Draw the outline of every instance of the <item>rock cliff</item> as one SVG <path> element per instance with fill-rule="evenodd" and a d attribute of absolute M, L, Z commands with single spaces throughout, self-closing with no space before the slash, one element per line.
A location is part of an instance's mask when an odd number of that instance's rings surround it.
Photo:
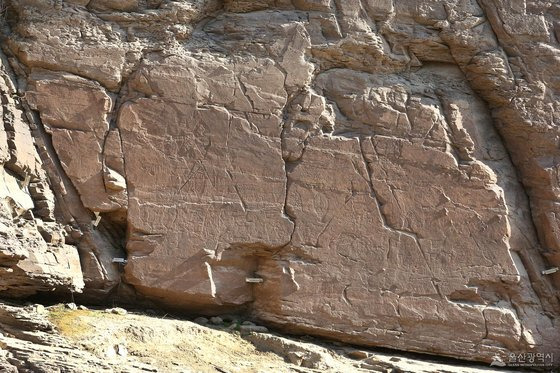
<path fill-rule="evenodd" d="M 543 0 L 65 0 L 4 0 L 1 90 L 4 130 L 0 135 L 1 187 L 0 235 L 1 289 L 6 296 L 24 296 L 51 290 L 80 292 L 92 300 L 116 295 L 131 302 L 149 300 L 170 308 L 201 313 L 244 312 L 285 331 L 311 334 L 366 346 L 380 346 L 488 362 L 518 352 L 560 353 L 560 273 L 553 270 L 560 266 L 560 100 L 560 4 Z"/>

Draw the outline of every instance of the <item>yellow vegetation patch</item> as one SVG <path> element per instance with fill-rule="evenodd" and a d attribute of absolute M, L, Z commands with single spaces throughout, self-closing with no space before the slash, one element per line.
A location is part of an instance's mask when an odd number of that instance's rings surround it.
<path fill-rule="evenodd" d="M 84 310 L 73 310 L 66 308 L 63 304 L 49 309 L 49 319 L 56 327 L 60 334 L 72 338 L 78 338 L 90 334 L 95 328 L 95 319 L 104 318 L 112 316 L 100 311 Z"/>

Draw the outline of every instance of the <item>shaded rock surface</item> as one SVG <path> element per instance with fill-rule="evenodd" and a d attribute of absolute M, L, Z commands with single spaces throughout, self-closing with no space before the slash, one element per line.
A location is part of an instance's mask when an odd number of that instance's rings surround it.
<path fill-rule="evenodd" d="M 558 103 L 559 5 L 544 1 L 493 0 L 341 1 L 337 0 L 249 1 L 240 0 L 154 1 L 93 1 L 10 0 L 3 28 L 5 52 L 15 73 L 2 93 L 5 112 L 23 119 L 5 122 L 4 172 L 7 222 L 15 227 L 21 219 L 30 226 L 27 239 L 7 232 L 7 261 L 17 276 L 7 295 L 26 282 L 20 278 L 38 279 L 31 292 L 57 287 L 79 290 L 81 277 L 75 256 L 79 253 L 86 296 L 102 298 L 113 292 L 132 302 L 147 299 L 168 307 L 212 315 L 239 310 L 286 331 L 318 335 L 367 346 L 380 346 L 490 362 L 514 352 L 560 353 L 560 271 L 546 276 L 541 271 L 560 266 Z M 54 247 L 61 252 L 64 271 L 51 270 Z M 27 256 L 33 265 L 15 271 L 13 259 Z M 36 248 L 20 255 L 23 240 L 37 242 Z"/>

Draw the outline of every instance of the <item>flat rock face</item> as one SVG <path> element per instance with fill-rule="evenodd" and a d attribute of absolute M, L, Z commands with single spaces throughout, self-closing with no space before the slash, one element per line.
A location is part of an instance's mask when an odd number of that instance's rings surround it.
<path fill-rule="evenodd" d="M 122 286 L 128 299 L 146 298 L 172 308 L 213 314 L 232 309 L 249 312 L 264 322 L 292 332 L 313 334 L 364 345 L 381 346 L 486 361 L 528 351 L 560 354 L 559 272 L 542 272 L 560 266 L 558 108 L 559 6 L 542 2 L 494 0 L 342 1 L 91 1 L 87 5 L 80 1 L 12 0 L 6 26 L 7 44 L 38 143 L 45 144 L 36 173 L 47 171 L 61 207 L 54 218 L 71 229 L 71 243 L 79 248 L 87 294 L 100 296 Z M 7 182 L 3 192 L 30 210 L 34 201 Z M 21 141 L 33 142 L 31 134 L 24 134 Z"/>

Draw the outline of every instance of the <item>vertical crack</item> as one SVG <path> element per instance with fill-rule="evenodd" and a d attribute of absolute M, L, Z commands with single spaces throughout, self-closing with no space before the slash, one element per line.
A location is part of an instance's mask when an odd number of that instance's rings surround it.
<path fill-rule="evenodd" d="M 427 257 L 419 241 L 418 235 L 414 232 L 396 228 L 390 225 L 386 216 L 383 211 L 383 207 L 378 197 L 373 184 L 373 178 L 365 152 L 364 145 L 364 138 L 358 137 L 360 152 L 367 175 L 367 181 L 370 191 L 370 195 L 377 207 L 379 214 L 379 219 L 385 229 L 399 235 L 403 235 L 412 239 L 417 247 L 425 262 L 426 266 L 430 272 L 433 272 Z M 371 142 L 371 137 L 366 140 Z"/>
<path fill-rule="evenodd" d="M 285 193 L 283 207 L 283 216 L 292 222 L 293 226 L 292 232 L 291 232 L 288 244 L 291 244 L 293 240 L 296 229 L 297 222 L 296 218 L 289 210 L 288 201 L 289 191 L 291 183 L 289 175 L 288 162 L 284 159 L 284 163 L 285 183 L 286 181 L 285 188 Z"/>
<path fill-rule="evenodd" d="M 386 216 L 383 212 L 382 205 L 378 197 L 372 182 L 373 178 L 369 167 L 369 163 L 367 160 L 363 144 L 364 138 L 358 138 L 359 143 L 360 147 L 362 160 L 364 164 L 365 169 L 367 173 L 367 177 L 366 181 L 370 190 L 370 195 L 372 199 L 375 203 L 379 212 L 379 217 L 382 224 L 384 228 L 395 233 L 401 234 L 409 237 L 414 239 L 418 244 L 418 237 L 416 233 L 406 230 L 400 229 L 393 227 L 389 224 Z"/>
<path fill-rule="evenodd" d="M 351 285 L 346 285 L 343 290 L 342 294 L 344 302 L 348 305 L 351 306 L 353 306 L 353 304 L 351 300 L 349 299 L 348 294 L 348 289 L 350 286 Z"/>

